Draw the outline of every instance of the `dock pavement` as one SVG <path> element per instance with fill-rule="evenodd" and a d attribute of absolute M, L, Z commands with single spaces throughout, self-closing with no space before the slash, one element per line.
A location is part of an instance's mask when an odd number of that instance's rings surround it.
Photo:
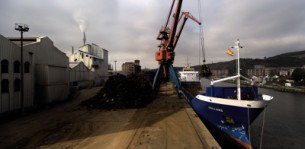
<path fill-rule="evenodd" d="M 135 109 L 105 110 L 89 110 L 79 106 L 80 102 L 89 98 L 96 94 L 100 90 L 96 88 L 81 90 L 77 97 L 71 101 L 59 106 L 9 122 L 0 125 L 0 143 L 3 148 L 36 148 L 47 149 L 70 148 L 93 149 L 186 149 L 219 149 L 221 148 L 205 126 L 197 116 L 193 110 L 183 98 L 179 98 L 176 93 L 171 83 L 162 84 L 155 100 L 145 108 Z"/>

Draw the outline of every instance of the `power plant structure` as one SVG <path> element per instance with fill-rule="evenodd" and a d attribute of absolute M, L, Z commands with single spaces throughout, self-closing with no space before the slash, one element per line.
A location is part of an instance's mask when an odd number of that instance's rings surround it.
<path fill-rule="evenodd" d="M 83 34 L 83 45 L 86 45 L 86 35 L 84 31 Z"/>
<path fill-rule="evenodd" d="M 89 78 L 93 78 L 93 84 L 95 85 L 99 85 L 103 83 L 107 79 L 108 75 L 108 51 L 94 43 L 90 44 L 86 44 L 86 36 L 85 32 L 81 32 L 83 33 L 83 42 L 82 46 L 79 47 L 77 51 L 75 51 L 73 47 L 72 49 L 72 53 L 69 57 L 69 63 L 74 65 L 73 66 L 77 63 L 83 62 L 83 63 L 92 73 L 92 77 Z"/>

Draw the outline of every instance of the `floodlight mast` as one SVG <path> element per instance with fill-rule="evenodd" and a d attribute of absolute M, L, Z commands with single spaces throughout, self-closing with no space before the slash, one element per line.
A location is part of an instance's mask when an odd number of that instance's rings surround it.
<path fill-rule="evenodd" d="M 29 27 L 25 24 L 19 23 L 15 23 L 15 30 L 20 31 L 21 35 L 20 45 L 21 49 L 21 56 L 20 54 L 21 59 L 20 62 L 21 60 L 21 65 L 20 69 L 21 73 L 21 81 L 20 85 L 21 93 L 21 99 L 20 103 L 21 107 L 21 111 L 20 111 L 22 115 L 24 112 L 24 72 L 23 68 L 24 64 L 23 59 L 23 32 L 27 32 L 29 31 Z"/>

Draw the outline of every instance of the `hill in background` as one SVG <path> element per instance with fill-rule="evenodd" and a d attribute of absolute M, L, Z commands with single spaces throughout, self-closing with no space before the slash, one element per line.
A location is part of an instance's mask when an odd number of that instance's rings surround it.
<path fill-rule="evenodd" d="M 255 65 L 263 65 L 266 67 L 273 67 L 277 68 L 282 67 L 303 67 L 305 64 L 305 49 L 304 51 L 290 52 L 267 58 L 261 59 L 257 59 L 241 58 L 241 72 L 242 74 L 246 74 L 246 70 L 249 69 L 253 69 Z M 233 75 L 236 71 L 236 60 L 232 60 L 232 61 L 219 62 L 217 63 L 207 64 L 212 70 L 215 69 L 219 70 L 223 69 L 227 69 L 229 70 L 229 74 Z M 192 67 L 196 69 L 195 70 L 199 71 L 201 67 L 200 65 L 196 65 Z M 180 68 L 175 68 L 181 70 L 181 66 Z"/>

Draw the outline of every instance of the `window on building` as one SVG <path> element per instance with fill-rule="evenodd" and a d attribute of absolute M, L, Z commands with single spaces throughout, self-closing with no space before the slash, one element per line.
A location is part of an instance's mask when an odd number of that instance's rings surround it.
<path fill-rule="evenodd" d="M 8 93 L 9 91 L 9 83 L 8 79 L 3 79 L 1 82 L 1 93 Z"/>
<path fill-rule="evenodd" d="M 8 60 L 2 60 L 1 63 L 1 73 L 8 73 L 9 65 L 9 64 Z"/>
<path fill-rule="evenodd" d="M 14 73 L 20 73 L 20 62 L 19 61 L 15 61 L 14 64 Z"/>
<path fill-rule="evenodd" d="M 30 63 L 29 62 L 25 62 L 24 67 L 24 73 L 30 73 Z"/>
<path fill-rule="evenodd" d="M 21 89 L 21 83 L 20 79 L 15 79 L 14 82 L 14 91 L 20 91 Z"/>

